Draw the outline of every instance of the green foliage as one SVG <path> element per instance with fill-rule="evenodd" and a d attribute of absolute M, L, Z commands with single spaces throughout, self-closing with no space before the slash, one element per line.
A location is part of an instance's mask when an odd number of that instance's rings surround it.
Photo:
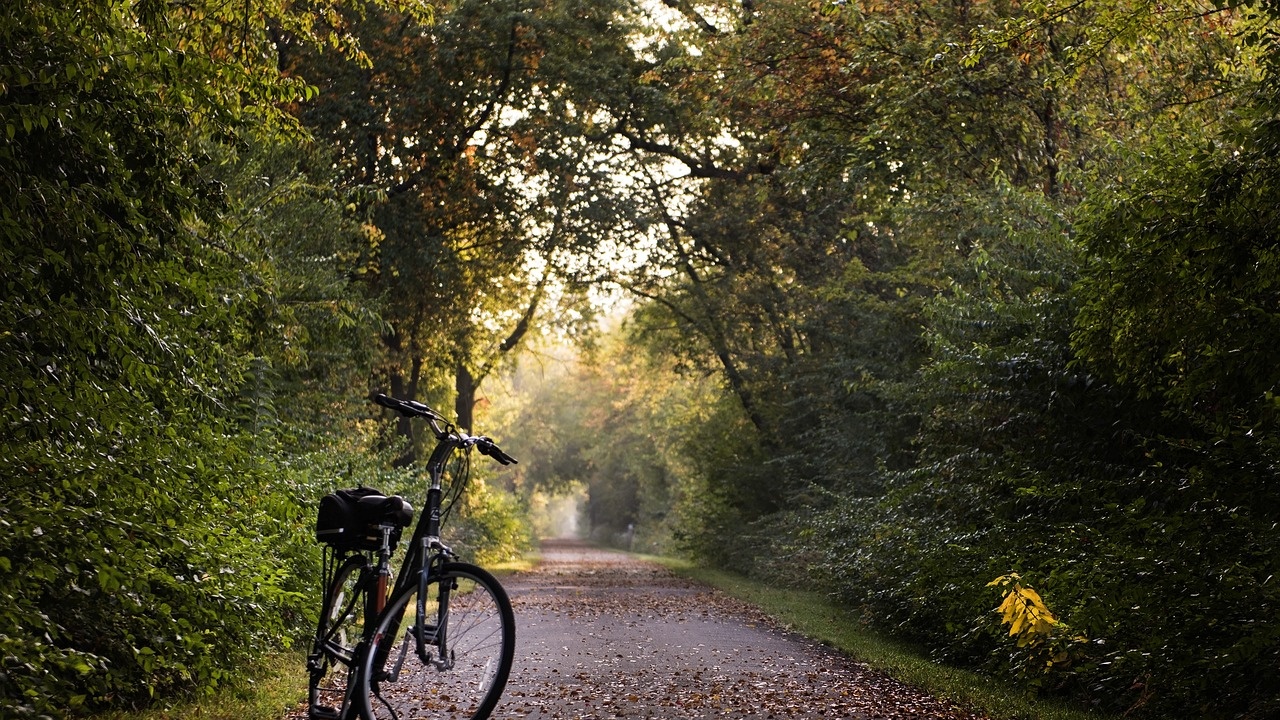
<path fill-rule="evenodd" d="M 1096 259 L 1082 290 L 1087 300 L 1079 318 L 1076 341 L 1084 360 L 1112 371 L 1118 381 L 1166 401 L 1170 407 L 1209 434 L 1222 437 L 1265 437 L 1278 420 L 1280 373 L 1272 359 L 1280 328 L 1280 305 L 1276 301 L 1280 270 L 1280 254 L 1274 229 L 1278 219 L 1274 196 L 1278 176 L 1276 128 L 1269 116 L 1275 101 L 1268 99 L 1255 111 L 1264 114 L 1216 147 L 1189 151 L 1180 145 L 1153 148 L 1125 185 L 1113 187 L 1090 206 L 1091 218 L 1082 240 Z"/>
<path fill-rule="evenodd" d="M 20 714 L 93 703 L 114 695 L 134 698 L 186 678 L 209 683 L 228 667 L 212 659 L 210 649 L 254 648 L 256 621 L 233 629 L 230 645 L 223 647 L 216 631 L 225 621 L 238 625 L 257 611 L 243 582 L 273 585 L 272 578 L 222 573 L 241 564 L 216 558 L 218 525 L 228 518 L 183 510 L 182 495 L 191 492 L 197 509 L 231 489 L 204 464 L 229 462 L 237 450 L 220 447 L 225 431 L 213 410 L 241 369 L 227 346 L 238 330 L 231 315 L 246 299 L 222 294 L 232 266 L 223 253 L 187 231 L 186 222 L 213 211 L 214 188 L 198 181 L 178 108 L 161 103 L 145 74 L 171 67 L 162 55 L 142 54 L 154 67 L 137 68 L 138 52 L 153 50 L 136 31 L 87 12 L 80 27 L 44 7 L 23 6 L 6 9 L 3 28 L 7 54 L 3 118 L 9 139 L 3 151 L 5 301 L 1 323 L 6 401 L 3 413 L 4 513 L 4 695 Z M 89 64 L 101 52 L 106 54 L 105 73 Z M 34 108 L 46 108 L 56 115 L 33 117 Z M 279 603 L 266 592 L 264 608 Z M 186 625 L 170 622 L 176 610 Z"/>
<path fill-rule="evenodd" d="M 448 540 L 456 550 L 482 564 L 500 563 L 518 558 L 531 548 L 530 526 L 525 517 L 524 507 L 514 494 L 473 478 L 457 512 L 456 519 L 448 530 Z"/>
<path fill-rule="evenodd" d="M 976 247 L 948 296 L 929 304 L 932 359 L 916 387 L 924 422 L 915 464 L 886 476 L 887 493 L 878 499 L 844 495 L 829 511 L 799 516 L 795 550 L 869 617 L 951 660 L 979 664 L 1047 691 L 1089 697 L 1116 710 L 1142 710 L 1158 714 L 1193 705 L 1204 717 L 1267 712 L 1266 680 L 1275 653 L 1271 630 L 1245 616 L 1276 602 L 1265 578 L 1273 571 L 1274 545 L 1266 464 L 1243 443 L 1213 452 L 1167 404 L 1142 397 L 1141 389 L 1108 383 L 1078 366 L 1069 340 L 1078 318 L 1073 279 L 1088 269 L 1051 211 L 1027 200 L 992 206 L 1023 223 Z M 999 603 L 982 585 L 1012 569 L 1038 590 L 1065 629 L 1042 642 L 1013 642 L 993 611 Z"/>
<path fill-rule="evenodd" d="M 1123 658 L 1123 662 L 1151 667 L 1170 703 L 1213 696 L 1214 712 L 1265 715 L 1277 709 L 1267 684 L 1280 656 L 1280 633 L 1253 618 L 1276 607 L 1280 596 L 1271 584 L 1280 545 L 1280 497 L 1276 493 L 1277 375 L 1272 351 L 1280 337 L 1280 311 L 1275 292 L 1277 258 L 1274 197 L 1278 179 L 1274 115 L 1275 79 L 1268 79 L 1257 96 L 1258 106 L 1237 125 L 1226 128 L 1218 146 L 1201 151 L 1166 145 L 1142 159 L 1130 182 L 1092 204 L 1081 235 L 1093 258 L 1079 292 L 1083 303 L 1072 340 L 1090 369 L 1151 403 L 1150 414 L 1131 420 L 1131 436 L 1144 454 L 1131 467 L 1143 482 L 1139 497 L 1130 501 L 1122 532 L 1152 552 L 1131 562 L 1156 576 L 1143 584 L 1164 590 L 1158 594 L 1126 587 L 1123 597 L 1141 596 L 1152 615 L 1173 619 L 1180 629 L 1147 644 L 1153 659 Z"/>
<path fill-rule="evenodd" d="M 11 715 L 58 714 L 113 704 L 143 703 L 170 690 L 208 688 L 241 671 L 254 656 L 288 642 L 311 610 L 300 579 L 315 562 L 309 539 L 310 510 L 263 428 L 243 425 L 246 379 L 284 317 L 311 328 L 320 324 L 271 309 L 269 301 L 291 296 L 262 278 L 284 267 L 270 253 L 287 247 L 263 216 L 269 207 L 212 164 L 230 153 L 232 139 L 250 156 L 249 139 L 291 127 L 279 104 L 307 95 L 304 84 L 280 76 L 258 45 L 273 30 L 304 31 L 311 18 L 269 3 L 249 18 L 206 4 L 89 2 L 66 9 L 55 3 L 7 3 L 0 16 L 0 127 L 5 133 L 0 152 L 0 258 L 5 298 L 0 307 L 0 389 L 7 400 L 0 412 L 0 496 L 1 695 Z M 293 215 L 333 210 L 327 199 Z"/>
<path fill-rule="evenodd" d="M 925 417 L 916 461 L 886 476 L 888 491 L 883 497 L 841 493 L 831 508 L 813 518 L 811 529 L 824 551 L 819 560 L 840 589 L 879 619 L 919 640 L 947 641 L 976 618 L 987 599 L 980 590 L 986 581 L 1007 571 L 995 550 L 1019 539 L 1001 527 L 1002 522 L 1035 514 L 1050 499 L 1038 497 L 1052 487 L 1043 476 L 1056 462 L 1051 450 L 1063 431 L 1074 427 L 1069 412 L 1088 382 L 1065 371 L 1068 358 L 1064 328 L 1072 314 L 1063 296 L 1071 281 L 1072 252 L 1051 212 L 1014 192 L 1011 197 L 991 210 L 1019 207 L 1022 217 L 1041 219 L 978 246 L 948 295 L 929 304 L 929 325 L 933 359 L 915 388 L 916 412 Z"/>
<path fill-rule="evenodd" d="M 222 218 L 233 241 L 242 249 L 244 263 L 241 281 L 259 298 L 244 322 L 249 324 L 246 373 L 236 408 L 236 417 L 253 431 L 280 434 L 294 455 L 332 444 L 334 428 L 367 417 L 368 401 L 352 389 L 364 382 L 377 355 L 377 336 L 382 327 L 377 304 L 357 278 L 367 267 L 375 233 L 348 216 L 348 199 L 334 188 L 332 155 L 316 143 L 266 139 L 244 144 L 235 152 L 228 148 L 210 148 L 212 162 L 205 172 L 225 186 L 228 203 Z"/>

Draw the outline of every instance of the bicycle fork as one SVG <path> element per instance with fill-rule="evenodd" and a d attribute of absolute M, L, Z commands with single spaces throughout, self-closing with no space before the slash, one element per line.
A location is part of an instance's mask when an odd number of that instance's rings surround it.
<path fill-rule="evenodd" d="M 447 641 L 448 631 L 449 602 L 453 581 L 448 578 L 441 577 L 438 586 L 436 616 L 437 622 L 433 625 L 426 623 L 426 594 L 429 581 L 425 572 L 420 580 L 420 588 L 417 599 L 417 613 L 416 633 L 418 654 L 423 663 L 433 663 L 439 671 L 451 670 L 455 659 L 449 654 Z M 436 648 L 436 656 L 433 660 L 429 645 Z"/>
<path fill-rule="evenodd" d="M 407 628 L 394 662 L 384 676 L 391 682 L 397 681 L 408 654 L 411 636 L 416 654 L 424 665 L 433 666 L 441 672 L 453 669 L 455 658 L 449 653 L 447 644 L 448 632 L 449 600 L 454 587 L 452 579 L 442 577 L 439 581 L 434 614 L 436 622 L 430 623 L 427 604 L 429 589 L 435 575 L 442 572 L 442 563 L 432 563 L 420 573 L 418 591 L 415 601 L 415 617 L 413 623 Z"/>

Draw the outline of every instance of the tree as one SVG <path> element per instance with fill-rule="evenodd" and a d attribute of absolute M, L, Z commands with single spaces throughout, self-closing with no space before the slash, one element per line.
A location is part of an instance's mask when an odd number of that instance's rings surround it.
<path fill-rule="evenodd" d="M 593 247 L 602 173 L 585 164 L 579 136 L 591 119 L 592 92 L 579 77 L 585 71 L 606 73 L 626 55 L 626 17 L 615 4 L 540 3 L 529 7 L 512 3 L 462 2 L 442 10 L 429 27 L 393 12 L 372 13 L 351 23 L 370 50 L 371 66 L 363 70 L 310 55 L 291 58 L 291 68 L 322 85 L 320 100 L 300 113 L 302 123 L 337 146 L 348 182 L 369 198 L 360 209 L 379 232 L 367 281 L 385 301 L 387 382 L 394 395 L 416 398 L 432 369 L 452 375 L 458 421 L 469 426 L 476 388 L 497 362 L 517 346 L 548 300 L 547 283 L 554 282 L 571 250 Z M 532 257 L 542 270 L 527 269 Z"/>

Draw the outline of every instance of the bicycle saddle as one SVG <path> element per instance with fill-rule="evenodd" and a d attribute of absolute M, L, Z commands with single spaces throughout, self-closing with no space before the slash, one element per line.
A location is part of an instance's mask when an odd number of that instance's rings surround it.
<path fill-rule="evenodd" d="M 407 526 L 412 521 L 414 510 L 410 503 L 398 495 L 392 496 L 372 495 L 360 498 L 357 502 L 362 515 L 379 523 L 395 525 L 399 527 Z"/>

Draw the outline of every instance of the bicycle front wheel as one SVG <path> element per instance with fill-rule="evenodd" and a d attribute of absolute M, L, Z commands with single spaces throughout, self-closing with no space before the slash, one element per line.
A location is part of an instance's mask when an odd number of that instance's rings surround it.
<path fill-rule="evenodd" d="M 514 617 L 510 600 L 498 581 L 484 569 L 465 563 L 446 563 L 438 574 L 428 579 L 420 602 L 418 586 L 408 588 L 393 599 L 374 633 L 372 644 L 364 656 L 359 690 L 368 720 L 482 720 L 490 716 L 505 687 L 513 661 L 515 641 Z"/>

